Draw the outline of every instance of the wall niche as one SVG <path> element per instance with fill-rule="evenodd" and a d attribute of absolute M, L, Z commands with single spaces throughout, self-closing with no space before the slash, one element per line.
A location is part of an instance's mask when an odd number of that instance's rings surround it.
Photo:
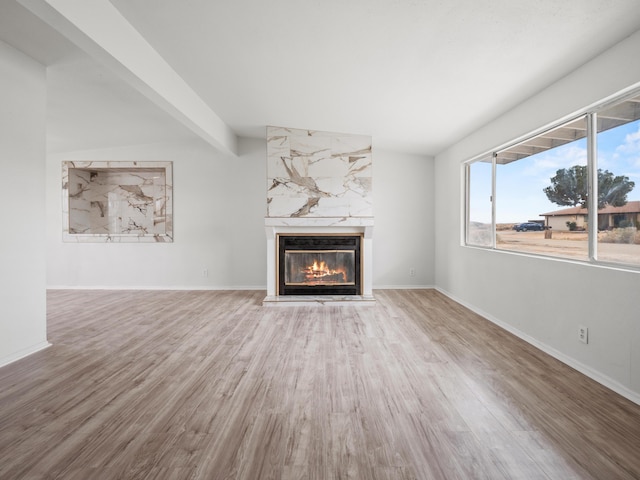
<path fill-rule="evenodd" d="M 173 242 L 172 213 L 172 162 L 75 161 L 64 161 L 62 165 L 63 223 L 63 241 L 69 242 Z"/>

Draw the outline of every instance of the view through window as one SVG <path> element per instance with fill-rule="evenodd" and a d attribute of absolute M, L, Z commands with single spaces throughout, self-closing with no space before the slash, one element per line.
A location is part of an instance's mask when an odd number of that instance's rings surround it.
<path fill-rule="evenodd" d="M 571 230 L 566 224 L 555 222 L 549 214 L 554 215 L 556 211 L 568 209 L 568 203 L 562 203 L 565 199 L 562 195 L 556 196 L 551 192 L 566 172 L 587 171 L 586 119 L 582 117 L 498 153 L 496 163 L 496 208 L 497 248 L 543 254 L 548 254 L 588 260 L 588 247 L 584 221 Z M 571 221 L 575 220 L 575 216 L 568 216 Z"/>
<path fill-rule="evenodd" d="M 640 94 L 599 109 L 495 153 L 495 179 L 492 174 L 491 157 L 482 158 L 467 165 L 467 244 L 589 261 L 590 241 L 593 245 L 593 261 L 640 266 L 640 113 Z M 598 190 L 597 212 L 589 217 L 589 189 L 588 142 L 591 135 L 595 136 L 597 147 L 593 156 L 598 174 L 591 187 Z M 589 219 L 597 223 L 596 235 L 590 239 Z M 591 133 L 587 127 L 589 115 L 595 127 Z M 492 182 L 495 182 L 495 198 L 491 198 Z M 492 200 L 495 205 L 495 233 L 492 227 L 494 221 Z"/>
<path fill-rule="evenodd" d="M 638 231 L 640 221 L 640 96 L 633 98 L 604 109 L 597 114 L 597 156 L 599 173 L 598 190 L 599 207 L 598 212 L 597 259 L 606 262 L 621 263 L 640 266 L 640 236 Z"/>
<path fill-rule="evenodd" d="M 469 196 L 467 243 L 479 246 L 493 246 L 492 216 L 492 204 L 491 200 L 492 190 L 492 158 L 489 157 L 468 165 L 467 175 Z"/>

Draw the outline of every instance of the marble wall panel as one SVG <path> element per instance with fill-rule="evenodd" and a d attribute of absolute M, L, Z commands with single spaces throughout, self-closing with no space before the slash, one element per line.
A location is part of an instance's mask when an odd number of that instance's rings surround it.
<path fill-rule="evenodd" d="M 172 242 L 172 228 L 172 162 L 63 162 L 63 240 L 75 242 Z"/>
<path fill-rule="evenodd" d="M 276 127 L 267 127 L 267 217 L 373 217 L 372 186 L 372 166 L 371 137 L 367 136 L 342 134 Z"/>

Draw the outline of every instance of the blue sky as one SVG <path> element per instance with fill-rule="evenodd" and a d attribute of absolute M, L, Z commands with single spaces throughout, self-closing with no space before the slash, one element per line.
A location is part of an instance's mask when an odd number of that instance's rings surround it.
<path fill-rule="evenodd" d="M 550 178 L 554 176 L 557 170 L 575 165 L 586 165 L 587 159 L 586 138 L 506 165 L 497 165 L 496 223 L 516 223 L 531 220 L 542 220 L 539 214 L 567 207 L 562 207 L 548 201 L 543 189 L 550 185 Z M 628 196 L 628 200 L 640 200 L 640 120 L 598 134 L 598 167 L 612 172 L 616 175 L 625 175 L 637 185 Z M 471 196 L 471 220 L 486 223 L 491 223 L 491 208 L 489 200 L 491 185 L 491 165 L 486 163 L 476 163 L 472 165 Z"/>

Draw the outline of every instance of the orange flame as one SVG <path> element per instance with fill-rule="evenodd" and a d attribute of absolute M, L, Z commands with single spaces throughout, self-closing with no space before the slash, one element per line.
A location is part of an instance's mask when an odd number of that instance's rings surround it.
<path fill-rule="evenodd" d="M 343 279 L 347 276 L 346 270 L 343 268 L 333 269 L 328 266 L 325 261 L 314 260 L 312 265 L 307 266 L 304 270 L 305 276 L 310 279 L 315 279 L 333 275 L 342 275 Z"/>

